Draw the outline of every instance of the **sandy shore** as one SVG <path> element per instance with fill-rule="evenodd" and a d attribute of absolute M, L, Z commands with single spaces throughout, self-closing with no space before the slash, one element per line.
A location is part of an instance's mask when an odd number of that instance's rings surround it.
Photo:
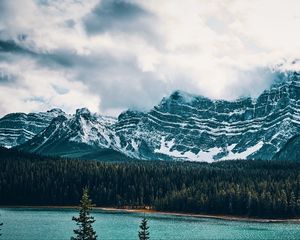
<path fill-rule="evenodd" d="M 180 216 L 189 217 L 205 218 L 216 219 L 234 221 L 241 221 L 262 222 L 291 222 L 300 223 L 300 218 L 290 219 L 268 219 L 258 218 L 240 217 L 236 216 L 220 215 L 215 215 L 199 214 L 187 213 L 169 212 L 152 210 L 144 209 L 129 209 L 109 208 L 104 208 L 100 207 L 97 209 L 99 209 L 107 211 L 116 211 L 133 212 L 152 213 L 166 215 Z"/>
<path fill-rule="evenodd" d="M 253 222 L 274 223 L 287 222 L 296 223 L 300 223 L 300 218 L 286 219 L 271 219 L 259 218 L 241 217 L 237 216 L 219 215 L 196 214 L 190 213 L 167 212 L 162 211 L 158 211 L 150 209 L 132 209 L 122 208 L 102 207 L 97 207 L 93 208 L 96 210 L 109 211 L 119 212 L 138 213 L 152 213 L 165 215 L 178 216 L 190 217 L 203 218 L 216 219 L 232 221 L 244 221 Z M 19 208 L 48 209 L 78 209 L 78 206 L 0 206 L 0 208 Z"/>

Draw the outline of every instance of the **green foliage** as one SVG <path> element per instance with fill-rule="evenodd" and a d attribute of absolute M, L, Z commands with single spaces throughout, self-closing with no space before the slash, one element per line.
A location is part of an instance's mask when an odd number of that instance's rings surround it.
<path fill-rule="evenodd" d="M 73 217 L 72 220 L 76 222 L 76 223 L 78 227 L 79 228 L 74 230 L 74 235 L 75 233 L 76 237 L 71 237 L 71 240 L 96 240 L 97 238 L 96 232 L 93 229 L 92 224 L 95 222 L 94 217 L 90 216 L 90 211 L 92 211 L 94 205 L 92 203 L 91 199 L 89 198 L 88 189 L 84 187 L 83 191 L 82 198 L 80 202 L 80 208 L 79 217 Z"/>
<path fill-rule="evenodd" d="M 141 222 L 140 227 L 139 225 L 140 230 L 138 234 L 139 240 L 146 240 L 150 239 L 150 235 L 149 231 L 148 220 L 144 217 Z"/>
<path fill-rule="evenodd" d="M 43 157 L 15 152 L 9 153 L 0 151 L 0 205 L 76 205 L 81 197 L 82 187 L 89 186 L 91 198 L 96 205 L 106 207 L 134 207 L 149 206 L 158 210 L 207 214 L 222 214 L 270 218 L 300 217 L 300 164 L 293 162 L 261 161 L 224 161 L 211 164 L 203 163 L 152 161 L 118 162 L 109 162 L 74 160 Z"/>

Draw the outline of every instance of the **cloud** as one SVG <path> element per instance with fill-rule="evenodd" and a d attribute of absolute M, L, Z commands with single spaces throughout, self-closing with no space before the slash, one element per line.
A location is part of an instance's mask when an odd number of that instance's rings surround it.
<path fill-rule="evenodd" d="M 92 12 L 85 17 L 84 21 L 86 28 L 87 32 L 93 34 L 105 32 L 110 32 L 116 29 L 120 31 L 126 31 L 128 30 L 135 31 L 137 26 L 137 22 L 143 20 L 143 18 L 150 14 L 147 12 L 138 5 L 130 2 L 117 0 L 103 0 L 98 3 L 96 7 L 92 11 Z"/>
<path fill-rule="evenodd" d="M 162 97 L 177 89 L 214 98 L 234 99 L 241 96 L 256 96 L 271 84 L 275 76 L 268 68 L 283 62 L 290 62 L 300 57 L 300 35 L 297 30 L 300 23 L 299 1 L 261 0 L 246 1 L 236 0 L 185 0 L 160 1 L 121 0 L 1 0 L 0 5 L 0 115 L 13 111 L 38 111 L 53 107 L 60 107 L 72 112 L 77 107 L 85 106 L 105 114 L 116 114 L 128 108 L 148 109 L 159 102 Z M 280 64 L 281 70 L 292 69 L 294 65 Z"/>
<path fill-rule="evenodd" d="M 44 111 L 50 108 L 56 107 L 60 107 L 64 109 L 68 112 L 74 112 L 76 108 L 87 107 L 94 111 L 98 110 L 101 101 L 99 97 L 90 93 L 85 85 L 81 83 L 67 80 L 73 78 L 66 73 L 68 72 L 56 71 L 52 69 L 42 68 L 33 61 L 26 58 L 18 60 L 17 64 L 13 65 L 12 64 L 0 66 L 1 71 L 6 73 L 7 79 L 12 79 L 14 83 L 6 84 L 0 84 L 0 91 L 1 97 L 0 108 L 4 113 L 9 112 L 13 109 L 16 111 L 28 112 L 33 111 Z M 19 74 L 12 77 L 11 72 Z"/>
<path fill-rule="evenodd" d="M 74 112 L 76 108 L 87 107 L 94 111 L 98 111 L 101 100 L 99 96 L 93 95 L 83 83 L 74 81 L 75 78 L 72 72 L 67 69 L 68 64 L 66 56 L 73 57 L 63 48 L 56 48 L 56 50 L 35 48 L 25 42 L 21 42 L 14 39 L 0 41 L 0 97 L 1 95 L 0 109 L 3 114 L 14 111 L 30 112 L 33 111 L 45 111 L 50 108 L 57 107 L 62 108 L 68 112 Z"/>
<path fill-rule="evenodd" d="M 31 54 L 31 52 L 26 49 L 23 48 L 17 44 L 13 41 L 12 40 L 6 41 L 0 40 L 0 49 L 1 53 L 6 52 L 21 54 L 25 54 L 26 53 Z"/>

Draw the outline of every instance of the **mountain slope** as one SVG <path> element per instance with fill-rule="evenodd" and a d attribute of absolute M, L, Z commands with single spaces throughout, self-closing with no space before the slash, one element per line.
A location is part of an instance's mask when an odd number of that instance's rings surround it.
<path fill-rule="evenodd" d="M 26 114 L 24 113 L 12 113 L 7 115 L 0 119 L 0 146 L 13 147 L 24 143 L 49 126 L 52 119 L 60 115 L 66 115 L 63 111 L 59 109 L 53 109 L 47 112 L 33 113 Z"/>
<path fill-rule="evenodd" d="M 280 160 L 289 160 L 296 161 L 300 162 L 300 135 L 297 135 L 289 140 L 284 146 L 273 158 L 273 159 Z"/>

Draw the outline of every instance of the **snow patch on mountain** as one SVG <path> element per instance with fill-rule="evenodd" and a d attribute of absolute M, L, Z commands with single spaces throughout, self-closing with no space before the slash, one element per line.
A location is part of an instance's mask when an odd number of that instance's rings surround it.
<path fill-rule="evenodd" d="M 175 144 L 175 140 L 173 139 L 170 141 L 166 141 L 166 137 L 162 137 L 159 149 L 155 149 L 154 152 L 157 153 L 163 154 L 181 160 L 198 161 L 213 162 L 217 155 L 225 151 L 224 150 L 224 149 L 216 147 L 213 147 L 208 149 L 204 151 L 200 150 L 197 154 L 190 151 L 183 151 L 181 152 L 177 150 L 172 149 L 172 148 Z M 220 159 L 218 160 L 245 159 L 257 151 L 262 147 L 264 143 L 261 140 L 260 142 L 253 146 L 246 149 L 245 151 L 241 152 L 234 152 L 232 151 L 236 145 L 237 144 L 233 144 L 227 147 L 227 156 Z"/>
<path fill-rule="evenodd" d="M 233 145 L 228 146 L 228 155 L 225 157 L 221 158 L 221 160 L 225 160 L 240 159 L 246 159 L 251 155 L 261 149 L 264 144 L 261 140 L 260 142 L 259 142 L 255 145 L 246 149 L 245 151 L 241 152 L 233 152 L 232 150 L 235 148 L 236 144 L 231 144 Z"/>

